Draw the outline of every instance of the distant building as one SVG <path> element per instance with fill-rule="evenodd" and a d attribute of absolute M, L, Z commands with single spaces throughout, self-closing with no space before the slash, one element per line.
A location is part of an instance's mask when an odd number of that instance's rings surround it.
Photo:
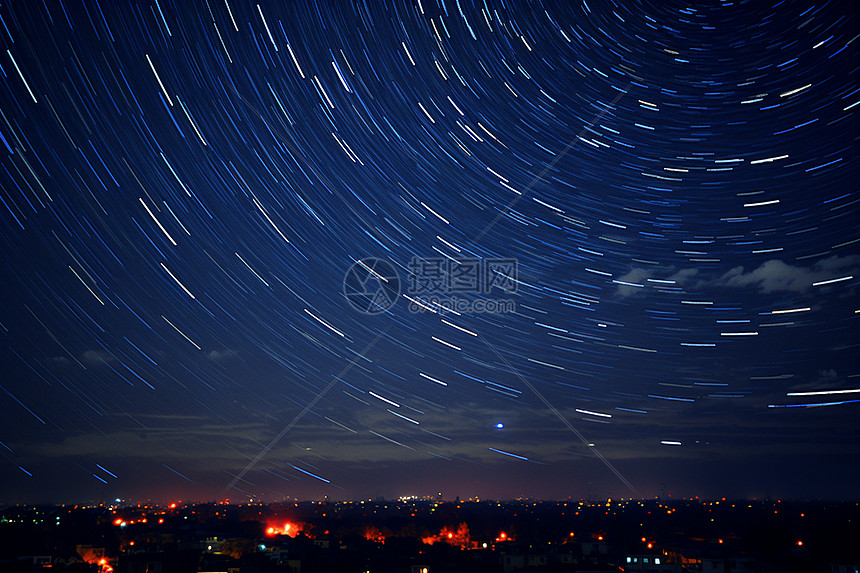
<path fill-rule="evenodd" d="M 525 572 L 574 571 L 574 558 L 573 554 L 565 552 L 558 552 L 555 548 L 543 553 L 536 552 L 522 553 L 506 553 L 501 556 L 500 560 L 502 567 L 503 573 L 515 573 L 521 571 Z"/>
<path fill-rule="evenodd" d="M 676 563 L 670 563 L 665 556 L 654 554 L 637 554 L 635 555 L 627 555 L 625 558 L 624 569 L 631 572 L 652 573 L 680 573 L 688 571 L 685 567 Z"/>
<path fill-rule="evenodd" d="M 29 564 L 31 569 L 45 568 L 49 568 L 53 567 L 52 557 L 45 555 L 29 555 L 17 557 L 18 564 Z"/>
<path fill-rule="evenodd" d="M 76 550 L 78 554 L 84 562 L 91 563 L 96 563 L 105 557 L 105 552 L 104 548 L 98 548 L 91 545 L 77 545 Z"/>
<path fill-rule="evenodd" d="M 726 558 L 703 557 L 701 560 L 701 569 L 702 573 L 757 573 L 762 570 L 759 562 L 751 558 L 746 557 Z"/>
<path fill-rule="evenodd" d="M 838 564 L 830 564 L 827 570 L 828 573 L 860 573 L 860 563 L 854 565 Z"/>
<path fill-rule="evenodd" d="M 514 573 L 528 568 L 533 570 L 534 568 L 547 566 L 547 555 L 541 555 L 512 554 L 514 555 L 504 555 L 501 560 L 502 561 L 503 573 Z"/>

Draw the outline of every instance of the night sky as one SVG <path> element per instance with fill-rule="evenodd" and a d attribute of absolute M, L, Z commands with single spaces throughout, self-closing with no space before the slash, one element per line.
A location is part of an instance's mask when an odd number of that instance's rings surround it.
<path fill-rule="evenodd" d="M 721 496 L 860 498 L 860 301 L 860 212 L 858 142 L 860 26 L 854 2 L 558 2 L 309 2 L 44 0 L 3 2 L 0 21 L 0 247 L 0 503 L 124 499 L 352 499 L 442 494 L 445 498 Z"/>

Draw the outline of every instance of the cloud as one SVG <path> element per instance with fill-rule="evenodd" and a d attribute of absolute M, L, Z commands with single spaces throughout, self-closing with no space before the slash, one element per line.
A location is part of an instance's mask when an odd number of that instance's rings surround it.
<path fill-rule="evenodd" d="M 236 356 L 237 354 L 235 351 L 228 349 L 223 351 L 213 350 L 208 353 L 208 357 L 212 360 L 218 361 Z"/>
<path fill-rule="evenodd" d="M 115 360 L 114 356 L 107 352 L 89 350 L 83 353 L 82 357 L 82 361 L 90 365 L 96 365 L 109 363 Z"/>
<path fill-rule="evenodd" d="M 838 372 L 835 369 L 831 368 L 826 370 L 818 370 L 817 376 L 806 378 L 801 378 L 794 384 L 789 387 L 785 388 L 785 392 L 802 392 L 823 390 L 838 389 L 841 385 L 842 380 Z M 777 395 L 777 401 L 784 402 L 785 393 L 782 392 Z"/>
<path fill-rule="evenodd" d="M 638 287 L 619 284 L 616 293 L 618 296 L 625 297 L 633 296 L 642 292 L 648 287 L 662 287 L 667 286 L 666 282 L 648 282 L 648 279 L 655 277 L 655 269 L 649 269 L 636 267 L 632 269 L 627 273 L 614 280 L 627 283 L 644 285 L 642 287 Z M 675 269 L 671 267 L 662 269 L 659 280 L 664 281 L 671 281 L 668 286 L 683 286 L 698 274 L 698 269 L 683 269 L 673 273 L 667 277 L 666 275 Z"/>
<path fill-rule="evenodd" d="M 698 269 L 682 269 L 669 277 L 669 280 L 673 280 L 677 285 L 683 285 L 698 274 Z"/>
<path fill-rule="evenodd" d="M 654 274 L 650 269 L 638 268 L 633 268 L 632 270 L 614 280 L 627 283 L 644 285 L 646 280 Z M 622 297 L 628 297 L 636 294 L 643 289 L 639 287 L 630 286 L 623 284 L 618 284 L 617 294 Z"/>
<path fill-rule="evenodd" d="M 832 380 L 838 377 L 838 375 L 835 369 L 831 368 L 831 369 L 819 371 L 819 375 L 822 381 L 827 381 Z"/>
<path fill-rule="evenodd" d="M 784 292 L 806 292 L 812 287 L 813 283 L 839 277 L 846 274 L 853 274 L 860 271 L 860 256 L 845 257 L 833 256 L 817 262 L 811 267 L 803 267 L 791 265 L 777 259 L 769 260 L 753 270 L 746 272 L 743 266 L 734 267 L 716 281 L 715 285 L 739 288 L 754 287 L 763 293 Z"/>
<path fill-rule="evenodd" d="M 121 457 L 135 459 L 146 459 L 196 461 L 202 465 L 212 461 L 222 462 L 226 460 L 230 465 L 240 465 L 237 461 L 247 459 L 247 454 L 238 452 L 235 446 L 244 445 L 249 452 L 254 450 L 247 445 L 262 443 L 269 435 L 268 428 L 258 423 L 239 425 L 193 424 L 194 419 L 178 418 L 174 420 L 167 417 L 160 420 L 166 424 L 160 427 L 127 428 L 110 431 L 100 431 L 67 435 L 60 441 L 45 441 L 28 444 L 27 448 L 32 456 L 61 460 L 76 456 Z"/>

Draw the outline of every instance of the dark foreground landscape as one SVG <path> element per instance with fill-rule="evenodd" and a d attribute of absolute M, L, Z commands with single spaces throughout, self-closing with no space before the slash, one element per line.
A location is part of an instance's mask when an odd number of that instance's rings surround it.
<path fill-rule="evenodd" d="M 779 500 L 676 500 L 534 501 L 443 500 L 427 498 L 386 501 L 250 503 L 179 503 L 164 505 L 125 502 L 68 506 L 13 506 L 0 510 L 0 571 L 30 571 L 40 569 L 106 573 L 265 572 L 303 573 L 370 572 L 436 573 L 460 571 L 479 573 L 621 571 L 654 572 L 823 572 L 854 573 L 860 569 L 860 504 L 853 502 L 790 502 Z"/>

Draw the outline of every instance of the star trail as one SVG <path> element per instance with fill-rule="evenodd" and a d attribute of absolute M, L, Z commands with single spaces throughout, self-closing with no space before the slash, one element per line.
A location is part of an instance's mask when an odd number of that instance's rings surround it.
<path fill-rule="evenodd" d="M 0 502 L 121 498 L 355 498 L 444 492 L 465 497 L 653 496 L 663 489 L 680 494 L 857 497 L 860 390 L 860 239 L 857 147 L 860 26 L 852 2 L 458 2 L 301 2 L 45 0 L 0 5 L 0 201 L 2 244 Z"/>

